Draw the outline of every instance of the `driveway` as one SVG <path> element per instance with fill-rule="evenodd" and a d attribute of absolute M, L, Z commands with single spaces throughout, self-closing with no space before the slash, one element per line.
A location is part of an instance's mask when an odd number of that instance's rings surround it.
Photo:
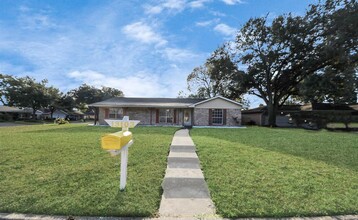
<path fill-rule="evenodd" d="M 11 122 L 1 122 L 0 125 L 0 127 L 10 127 L 17 126 L 32 125 L 30 124 L 19 124 Z"/>

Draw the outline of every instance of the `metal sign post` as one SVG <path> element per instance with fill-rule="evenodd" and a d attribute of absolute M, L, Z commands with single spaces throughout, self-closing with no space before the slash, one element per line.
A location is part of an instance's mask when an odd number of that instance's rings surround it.
<path fill-rule="evenodd" d="M 121 154 L 120 190 L 124 190 L 126 185 L 127 174 L 128 154 L 128 148 L 133 144 L 132 133 L 128 129 L 134 127 L 141 121 L 135 120 L 129 120 L 129 116 L 124 116 L 122 120 L 114 120 L 106 119 L 105 121 L 112 127 L 121 127 L 122 131 L 107 135 L 102 137 L 102 148 L 107 150 L 113 156 Z"/>

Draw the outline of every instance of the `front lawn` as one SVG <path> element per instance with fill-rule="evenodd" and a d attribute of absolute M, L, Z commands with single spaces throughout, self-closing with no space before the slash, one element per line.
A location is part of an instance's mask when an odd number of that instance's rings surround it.
<path fill-rule="evenodd" d="M 120 163 L 120 156 L 112 157 L 100 148 L 100 138 L 102 134 L 118 131 L 118 128 L 78 125 L 42 125 L 11 127 L 0 127 L 0 212 L 9 213 L 13 212 L 22 213 L 66 215 L 111 216 L 154 216 L 158 210 L 162 193 L 161 184 L 165 173 L 167 157 L 171 141 L 176 128 L 140 127 L 133 129 L 134 143 L 129 150 L 128 177 L 126 190 L 122 192 L 119 189 Z"/>
<path fill-rule="evenodd" d="M 267 217 L 332 215 L 347 214 L 358 214 L 358 133 L 337 133 L 325 131 L 310 131 L 298 129 L 275 129 L 255 127 L 244 129 L 192 129 L 190 133 L 197 147 L 199 156 L 206 180 L 209 186 L 210 192 L 218 213 L 225 217 Z"/>

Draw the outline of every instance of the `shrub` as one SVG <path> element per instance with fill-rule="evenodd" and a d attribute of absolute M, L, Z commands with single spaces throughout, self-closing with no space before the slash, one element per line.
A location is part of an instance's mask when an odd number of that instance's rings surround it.
<path fill-rule="evenodd" d="M 59 125 L 64 124 L 69 124 L 69 121 L 66 120 L 62 118 L 58 118 L 54 120 L 54 123 Z"/>
<path fill-rule="evenodd" d="M 13 117 L 9 114 L 5 113 L 4 114 L 0 114 L 0 121 L 13 121 Z"/>

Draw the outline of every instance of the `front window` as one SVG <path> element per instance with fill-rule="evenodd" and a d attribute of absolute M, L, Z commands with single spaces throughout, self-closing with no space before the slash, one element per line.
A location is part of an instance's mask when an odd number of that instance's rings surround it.
<path fill-rule="evenodd" d="M 213 109 L 212 112 L 212 124 L 217 125 L 223 125 L 223 110 L 221 109 Z"/>
<path fill-rule="evenodd" d="M 162 123 L 173 123 L 173 119 L 174 111 L 173 109 L 159 109 L 159 122 Z"/>
<path fill-rule="evenodd" d="M 121 108 L 110 108 L 109 111 L 109 118 L 112 119 L 121 119 L 123 116 L 123 109 Z"/>

